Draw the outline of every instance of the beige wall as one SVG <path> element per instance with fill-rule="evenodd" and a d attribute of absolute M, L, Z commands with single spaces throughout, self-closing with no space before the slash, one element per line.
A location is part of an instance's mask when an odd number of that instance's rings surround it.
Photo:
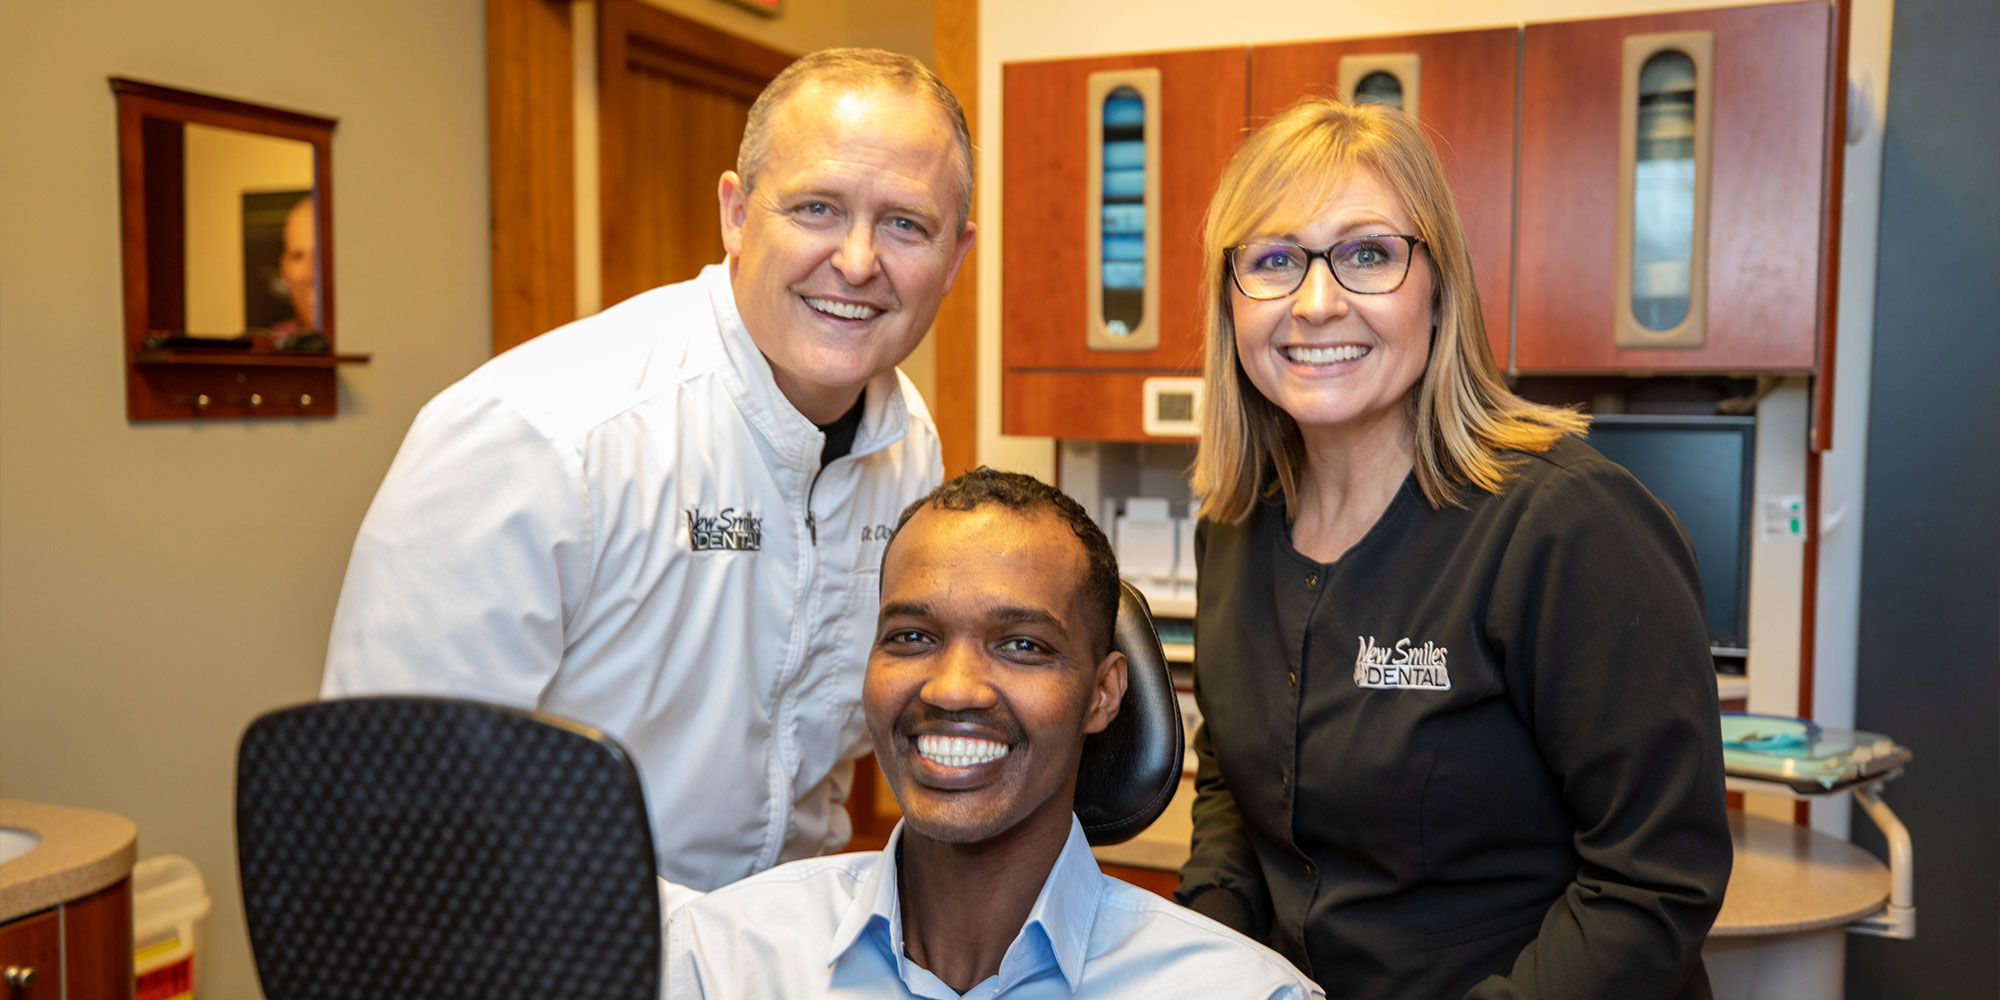
<path fill-rule="evenodd" d="M 203 996 L 256 997 L 234 876 L 232 829 L 233 754 L 240 732 L 257 713 L 315 696 L 332 609 L 356 526 L 417 406 L 485 358 L 490 342 L 482 4 L 479 0 L 180 0 L 79 0 L 0 4 L 0 324 L 0 795 L 111 810 L 137 822 L 141 855 L 185 854 L 203 870 L 213 899 Z M 343 369 L 338 419 L 128 424 L 124 418 L 116 128 L 107 76 L 115 74 L 340 118 L 333 148 L 339 341 L 343 349 L 374 354 L 370 367 Z"/>

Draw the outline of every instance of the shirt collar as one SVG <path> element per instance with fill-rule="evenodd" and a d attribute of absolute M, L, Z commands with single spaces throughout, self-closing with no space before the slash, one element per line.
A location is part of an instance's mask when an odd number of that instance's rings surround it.
<path fill-rule="evenodd" d="M 1072 814 L 1069 836 L 1031 911 L 1024 931 L 1039 925 L 1072 992 L 1077 989 L 1082 979 L 1089 941 L 1103 893 L 1104 880 L 1079 823 Z"/>
<path fill-rule="evenodd" d="M 858 943 L 863 935 L 872 931 L 893 962 L 900 963 L 903 950 L 899 897 L 896 888 L 897 857 L 903 826 L 899 820 L 874 865 L 865 874 L 834 933 L 826 961 L 829 968 Z"/>
<path fill-rule="evenodd" d="M 1013 984 L 1039 972 L 1051 957 L 1073 993 L 1082 981 L 1089 942 L 1103 890 L 1103 878 L 1075 815 L 1064 846 L 1036 898 L 1024 926 L 1004 956 L 998 976 L 1000 993 L 1004 994 Z M 906 960 L 901 926 L 897 860 L 903 825 L 899 820 L 876 864 L 864 877 L 834 934 L 825 962 L 831 968 L 865 936 L 872 936 L 899 968 Z"/>
<path fill-rule="evenodd" d="M 817 427 L 794 407 L 777 387 L 769 364 L 748 333 L 736 303 L 726 262 L 706 266 L 695 280 L 706 290 L 728 362 L 726 377 L 745 414 L 772 442 L 824 440 Z M 889 446 L 905 435 L 911 416 L 904 397 L 904 378 L 894 369 L 873 378 L 863 389 L 863 417 L 849 455 L 863 455 Z M 811 464 L 817 468 L 819 445 L 815 444 L 809 449 Z"/>

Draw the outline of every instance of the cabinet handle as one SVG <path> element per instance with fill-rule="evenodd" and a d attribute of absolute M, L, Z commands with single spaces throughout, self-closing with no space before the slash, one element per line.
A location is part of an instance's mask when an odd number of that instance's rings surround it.
<path fill-rule="evenodd" d="M 33 987 L 38 980 L 38 973 L 33 967 L 8 965 L 5 969 L 4 978 L 6 985 L 16 988 L 25 989 Z"/>

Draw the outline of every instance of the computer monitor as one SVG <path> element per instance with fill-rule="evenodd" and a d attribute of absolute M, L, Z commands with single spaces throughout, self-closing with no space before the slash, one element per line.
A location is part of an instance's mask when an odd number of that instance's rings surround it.
<path fill-rule="evenodd" d="M 1747 647 L 1749 574 L 1753 504 L 1755 417 L 1743 416 L 1633 415 L 1609 414 L 1595 416 L 1587 443 L 1626 469 L 1676 514 L 1687 531 L 1697 557 L 1712 648 L 1718 655 L 1743 656 Z"/>

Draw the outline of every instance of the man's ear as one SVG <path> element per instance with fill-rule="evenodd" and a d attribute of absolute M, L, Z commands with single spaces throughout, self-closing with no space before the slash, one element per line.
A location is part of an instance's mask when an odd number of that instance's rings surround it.
<path fill-rule="evenodd" d="M 1083 731 L 1087 734 L 1102 732 L 1117 717 L 1127 685 L 1127 658 L 1122 652 L 1113 650 L 1096 666 L 1096 679 L 1091 696 L 1091 703 L 1085 717 Z"/>
<path fill-rule="evenodd" d="M 747 212 L 748 191 L 739 175 L 734 170 L 721 173 L 717 189 L 721 237 L 726 252 L 733 257 L 740 256 L 741 238 Z"/>
<path fill-rule="evenodd" d="M 955 282 L 955 278 L 966 256 L 973 245 L 976 234 L 976 225 L 969 220 L 965 224 L 963 232 L 959 236 L 950 271 L 945 281 L 944 292 L 948 293 Z"/>

